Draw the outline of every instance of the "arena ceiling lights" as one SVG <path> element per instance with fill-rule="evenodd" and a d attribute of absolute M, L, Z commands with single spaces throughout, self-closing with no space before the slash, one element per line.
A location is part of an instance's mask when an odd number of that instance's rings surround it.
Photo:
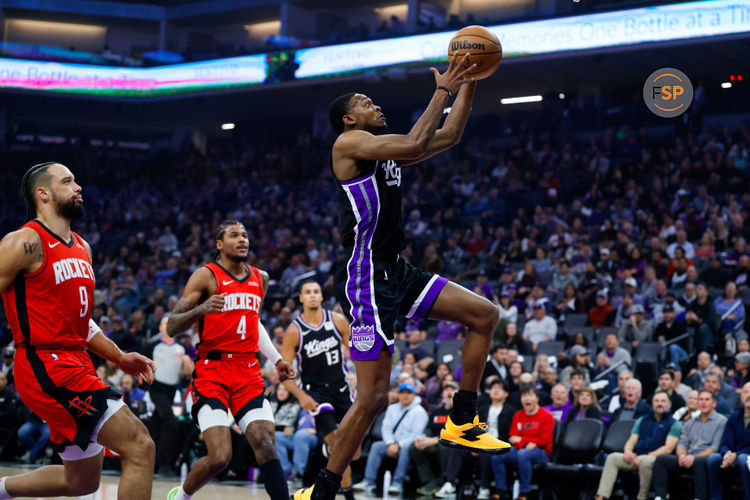
<path fill-rule="evenodd" d="M 501 40 L 506 57 L 521 58 L 532 55 L 567 52 L 744 33 L 750 31 L 750 0 L 703 0 L 692 2 L 518 23 L 489 27 Z M 125 68 L 46 62 L 18 59 L 0 59 L 0 88 L 125 97 L 146 97 L 247 87 L 262 84 L 268 76 L 267 54 L 256 55 L 149 68 Z M 447 61 L 447 47 L 453 31 L 298 50 L 294 53 L 298 68 L 295 73 L 297 79 L 326 77 L 370 71 L 375 68 L 399 66 L 419 66 Z"/>

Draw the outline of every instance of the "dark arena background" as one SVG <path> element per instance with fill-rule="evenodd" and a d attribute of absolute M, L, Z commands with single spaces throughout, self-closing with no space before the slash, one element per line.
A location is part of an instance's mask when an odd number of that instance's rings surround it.
<path fill-rule="evenodd" d="M 449 41 L 464 25 L 484 25 L 500 39 L 504 57 L 496 73 L 479 83 L 461 143 L 429 159 L 401 169 L 403 260 L 460 285 L 494 303 L 500 316 L 479 390 L 478 413 L 492 435 L 515 445 L 511 454 L 480 457 L 436 444 L 461 378 L 465 327 L 445 321 L 397 319 L 388 404 L 411 409 L 397 424 L 384 407 L 363 441 L 361 457 L 351 463 L 355 498 L 651 498 L 750 499 L 750 349 L 747 310 L 750 305 L 750 0 L 702 0 L 690 2 L 563 0 L 179 0 L 110 1 L 0 0 L 0 232 L 4 235 L 26 223 L 26 209 L 20 190 L 22 174 L 32 165 L 50 160 L 68 166 L 82 187 L 86 214 L 71 227 L 91 245 L 96 282 L 91 314 L 105 334 L 122 349 L 155 358 L 162 318 L 173 310 L 192 272 L 216 257 L 215 229 L 225 218 L 242 221 L 250 239 L 248 264 L 267 272 L 271 280 L 260 317 L 279 351 L 286 328 L 301 312 L 299 285 L 310 278 L 321 284 L 325 309 L 342 311 L 333 294 L 334 269 L 346 255 L 340 232 L 336 185 L 328 160 L 336 137 L 328 121 L 328 103 L 347 92 L 366 93 L 388 118 L 389 133 L 407 134 L 436 90 L 430 65 L 445 71 Z M 99 375 L 146 425 L 156 445 L 153 498 L 165 499 L 207 449 L 185 399 L 191 372 L 182 370 L 169 416 L 156 411 L 149 385 L 141 385 L 116 365 L 91 354 Z M 0 314 L 0 344 L 3 354 L 0 382 L 0 475 L 10 476 L 59 462 L 46 423 L 27 409 L 15 391 L 13 336 L 4 312 Z M 259 355 L 266 391 L 276 419 L 276 447 L 291 493 L 313 484 L 329 453 L 309 414 L 280 384 L 272 363 Z M 235 425 L 231 462 L 195 499 L 268 498 L 254 453 Z M 116 499 L 121 460 L 107 451 L 101 488 L 89 498 Z M 198 330 L 177 337 L 187 355 L 195 358 Z M 533 416 L 550 411 L 555 429 L 542 429 Z M 353 362 L 346 357 L 351 394 L 359 387 Z M 380 445 L 395 442 L 400 450 L 391 456 Z M 679 116 L 657 116 L 657 111 L 674 108 Z M 539 403 L 527 403 L 533 386 Z"/>

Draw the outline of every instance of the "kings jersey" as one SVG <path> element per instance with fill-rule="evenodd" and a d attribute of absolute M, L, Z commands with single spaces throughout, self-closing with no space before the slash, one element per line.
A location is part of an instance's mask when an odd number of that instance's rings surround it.
<path fill-rule="evenodd" d="M 3 302 L 16 346 L 40 349 L 84 349 L 87 343 L 88 327 L 93 305 L 95 282 L 94 272 L 82 239 L 72 231 L 70 241 L 64 241 L 38 221 L 34 219 L 23 226 L 33 229 L 40 237 L 43 255 L 41 267 L 32 273 L 18 273 L 12 285 L 2 292 Z"/>
<path fill-rule="evenodd" d="M 253 353 L 258 352 L 258 326 L 260 310 L 263 297 L 263 284 L 259 269 L 247 265 L 248 271 L 246 277 L 240 280 L 233 276 L 217 262 L 212 262 L 205 265 L 213 274 L 216 280 L 217 288 L 216 294 L 226 294 L 223 308 L 220 312 L 204 315 L 198 323 L 200 342 L 197 347 L 199 357 L 204 358 L 208 351 L 220 351 L 230 353 Z"/>

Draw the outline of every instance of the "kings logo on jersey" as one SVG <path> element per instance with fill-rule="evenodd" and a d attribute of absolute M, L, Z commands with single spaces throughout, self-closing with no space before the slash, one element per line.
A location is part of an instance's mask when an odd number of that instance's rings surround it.
<path fill-rule="evenodd" d="M 351 336 L 352 346 L 359 351 L 366 351 L 372 348 L 374 345 L 376 337 L 375 327 L 372 325 L 364 325 L 360 326 L 353 326 L 351 329 Z"/>

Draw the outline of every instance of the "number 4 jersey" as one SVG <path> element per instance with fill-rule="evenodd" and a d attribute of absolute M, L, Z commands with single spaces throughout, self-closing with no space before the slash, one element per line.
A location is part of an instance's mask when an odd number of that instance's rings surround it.
<path fill-rule="evenodd" d="M 65 241 L 53 233 L 39 221 L 33 220 L 22 226 L 33 229 L 40 237 L 43 256 L 40 268 L 32 273 L 18 273 L 12 285 L 2 292 L 3 302 L 16 346 L 43 349 L 84 349 L 87 343 L 88 325 L 92 309 L 95 280 L 91 262 L 82 239 L 75 233 L 71 232 L 71 240 Z"/>
<path fill-rule="evenodd" d="M 258 352 L 258 324 L 263 292 L 262 278 L 259 270 L 251 266 L 247 266 L 248 274 L 242 279 L 238 279 L 231 274 L 217 262 L 212 262 L 205 265 L 213 274 L 216 280 L 217 288 L 216 294 L 226 294 L 224 306 L 221 312 L 204 315 L 199 321 L 198 327 L 200 342 L 197 347 L 199 356 L 202 360 L 208 351 L 220 351 L 228 353 L 251 353 Z"/>

